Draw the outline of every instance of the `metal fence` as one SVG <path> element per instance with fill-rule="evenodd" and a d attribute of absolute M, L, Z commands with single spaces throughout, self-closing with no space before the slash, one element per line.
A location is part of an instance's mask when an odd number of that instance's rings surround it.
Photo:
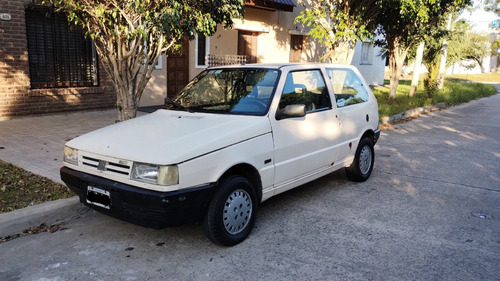
<path fill-rule="evenodd" d="M 208 63 L 209 67 L 217 66 L 228 65 L 242 64 L 246 62 L 246 55 L 210 55 L 212 54 L 208 55 Z"/>

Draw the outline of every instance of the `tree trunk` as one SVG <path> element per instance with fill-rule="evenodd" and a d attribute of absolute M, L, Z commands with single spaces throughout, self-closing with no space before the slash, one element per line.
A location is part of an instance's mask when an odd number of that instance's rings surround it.
<path fill-rule="evenodd" d="M 327 56 L 330 63 L 347 64 L 351 64 L 353 58 L 354 50 L 353 46 L 346 42 L 342 42 L 337 45 L 339 46 L 334 46 L 330 49 L 326 55 Z"/>
<path fill-rule="evenodd" d="M 123 121 L 131 119 L 136 117 L 137 110 L 137 106 L 134 105 L 138 103 L 133 97 L 136 95 L 130 94 L 131 89 L 129 84 L 116 84 L 115 82 L 115 89 L 117 93 L 117 101 L 118 117 L 118 121 Z M 134 84 L 131 80 L 130 84 Z"/>
<path fill-rule="evenodd" d="M 135 39 L 126 41 L 110 36 L 106 37 L 102 36 L 95 43 L 96 49 L 101 61 L 102 66 L 109 75 L 114 85 L 117 95 L 118 121 L 125 121 L 136 117 L 137 112 L 142 94 L 151 76 L 159 57 L 163 51 L 162 46 L 162 38 L 160 38 L 160 43 L 147 45 L 144 40 Z M 171 47 L 176 41 L 174 39 L 170 44 L 167 49 Z"/>
<path fill-rule="evenodd" d="M 119 121 L 123 121 L 131 119 L 136 117 L 138 107 L 135 106 L 128 103 L 126 104 L 124 104 L 118 107 L 118 115 Z"/>
<path fill-rule="evenodd" d="M 422 59 L 424 50 L 424 42 L 421 42 L 418 47 L 413 70 L 413 76 L 410 91 L 409 96 L 412 97 L 414 96 L 417 90 L 419 80 L 420 72 L 420 67 L 422 63 Z"/>
<path fill-rule="evenodd" d="M 480 68 L 481 73 L 484 73 L 485 71 L 485 69 L 482 63 L 483 62 L 478 62 L 478 64 Z"/>
<path fill-rule="evenodd" d="M 394 49 L 389 51 L 389 56 L 390 78 L 390 85 L 389 98 L 396 99 L 396 93 L 399 82 L 401 76 L 402 70 L 403 65 L 406 58 L 407 50 L 402 49 L 398 47 L 394 47 Z"/>
<path fill-rule="evenodd" d="M 439 59 L 437 62 L 433 64 L 431 63 L 426 65 L 426 66 L 428 70 L 428 78 L 429 82 L 431 82 L 436 85 L 436 89 L 438 85 L 438 83 L 439 69 L 441 68 L 440 63 L 441 63 Z"/>

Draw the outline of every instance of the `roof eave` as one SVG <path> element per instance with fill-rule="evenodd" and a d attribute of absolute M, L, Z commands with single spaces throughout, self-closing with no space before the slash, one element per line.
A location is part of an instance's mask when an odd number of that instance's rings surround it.
<path fill-rule="evenodd" d="M 264 9 L 268 10 L 272 10 L 274 11 L 278 10 L 290 12 L 293 12 L 293 8 L 295 7 L 295 4 L 292 5 L 293 1 L 289 0 L 245 0 L 245 6 Z"/>

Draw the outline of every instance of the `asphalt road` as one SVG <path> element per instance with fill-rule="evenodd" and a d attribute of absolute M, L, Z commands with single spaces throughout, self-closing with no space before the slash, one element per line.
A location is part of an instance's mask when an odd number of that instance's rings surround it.
<path fill-rule="evenodd" d="M 366 183 L 353 183 L 348 181 L 342 170 L 266 201 L 260 207 L 255 228 L 246 241 L 234 247 L 217 246 L 206 239 L 200 225 L 189 225 L 157 231 L 136 226 L 116 220 L 86 209 L 63 225 L 58 232 L 26 236 L 0 244 L 0 280 L 300 280 L 500 280 L 500 94 L 424 116 L 410 122 L 394 126 L 383 133 L 376 147 L 376 160 L 373 175 Z"/>

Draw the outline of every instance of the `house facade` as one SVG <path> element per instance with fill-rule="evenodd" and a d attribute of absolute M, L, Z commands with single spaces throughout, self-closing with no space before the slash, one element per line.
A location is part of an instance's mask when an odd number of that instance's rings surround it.
<path fill-rule="evenodd" d="M 304 8 L 291 0 L 274 0 L 260 1 L 246 0 L 244 19 L 236 19 L 232 28 L 225 30 L 220 26 L 213 36 L 208 37 L 197 35 L 194 40 L 184 42 L 183 53 L 166 56 L 162 57 L 161 66 L 154 71 L 153 77 L 146 88 L 141 101 L 141 106 L 149 106 L 163 104 L 165 98 L 175 96 L 187 82 L 208 67 L 228 64 L 253 63 L 313 62 L 321 62 L 326 49 L 313 38 L 307 35 L 308 28 L 299 23 L 294 23 L 294 20 Z M 384 76 L 385 60 L 379 56 L 381 49 L 370 42 L 357 41 L 355 48 L 353 59 L 351 64 L 357 67 L 370 85 L 384 85 Z"/>
<path fill-rule="evenodd" d="M 0 119 L 10 118 L 16 116 L 91 109 L 110 108 L 116 105 L 116 94 L 109 78 L 101 66 L 91 43 L 77 32 L 68 28 L 64 18 L 54 15 L 50 18 L 45 17 L 46 12 L 26 7 L 26 0 L 0 0 Z M 184 39 L 182 53 L 171 54 L 162 56 L 142 97 L 141 106 L 155 106 L 164 104 L 165 98 L 174 96 L 181 89 L 195 76 L 208 67 L 220 65 L 246 63 L 309 62 L 319 62 L 326 49 L 314 39 L 307 36 L 307 29 L 301 24 L 293 23 L 303 8 L 292 0 L 245 0 L 245 17 L 241 20 L 237 19 L 231 29 L 220 28 L 213 36 L 207 37 L 198 34 L 193 40 Z M 369 84 L 383 84 L 383 78 L 385 61 L 379 58 L 379 49 L 369 42 L 357 42 L 352 64 L 357 66 Z"/>

